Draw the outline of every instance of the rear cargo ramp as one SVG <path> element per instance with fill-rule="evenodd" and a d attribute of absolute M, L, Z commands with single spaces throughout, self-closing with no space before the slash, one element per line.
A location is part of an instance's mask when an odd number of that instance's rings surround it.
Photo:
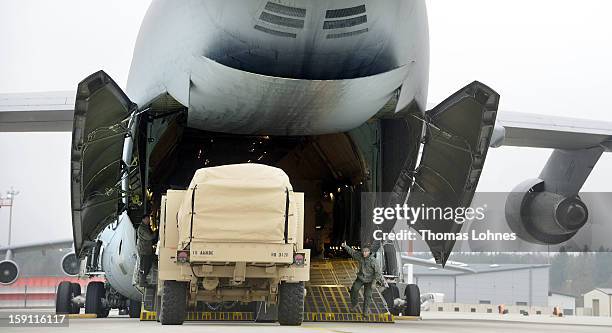
<path fill-rule="evenodd" d="M 393 323 L 393 317 L 388 311 L 383 297 L 377 289 L 373 288 L 373 299 L 370 314 L 366 316 L 350 311 L 350 297 L 349 290 L 356 276 L 357 263 L 350 259 L 337 259 L 323 260 L 319 259 L 311 261 L 310 282 L 306 284 L 306 295 L 304 305 L 304 321 L 317 322 L 358 322 Z M 252 312 L 188 312 L 185 321 L 254 321 L 255 317 Z M 141 320 L 156 320 L 156 313 L 143 311 Z M 363 304 L 363 294 L 361 291 L 359 300 L 360 308 Z"/>
<path fill-rule="evenodd" d="M 349 259 L 332 259 L 328 260 L 315 260 L 311 261 L 310 281 L 306 286 L 307 292 L 304 307 L 304 321 L 330 321 L 353 322 L 393 322 L 393 318 L 388 309 L 383 297 L 377 289 L 373 287 L 371 314 L 365 316 L 360 313 L 352 312 L 350 308 L 350 297 L 349 290 L 356 277 L 357 263 Z M 360 291 L 359 306 L 363 307 L 363 291 Z"/>

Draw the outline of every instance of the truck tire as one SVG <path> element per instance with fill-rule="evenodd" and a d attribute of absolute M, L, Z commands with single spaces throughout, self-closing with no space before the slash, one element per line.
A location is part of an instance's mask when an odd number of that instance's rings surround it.
<path fill-rule="evenodd" d="M 72 296 L 72 290 L 71 283 L 67 281 L 62 281 L 58 286 L 56 294 L 56 314 L 68 314 L 72 313 L 72 304 L 71 300 Z"/>
<path fill-rule="evenodd" d="M 187 292 L 188 286 L 186 282 L 170 281 L 164 281 L 163 286 L 161 300 L 161 306 L 162 310 L 160 316 L 160 321 L 162 325 L 182 325 L 184 321 L 186 313 Z"/>
<path fill-rule="evenodd" d="M 142 305 L 141 301 L 137 301 L 133 300 L 130 299 L 129 303 L 129 307 L 128 309 L 130 318 L 140 318 L 141 311 L 141 307 Z"/>
<path fill-rule="evenodd" d="M 85 311 L 86 314 L 96 314 L 100 318 L 104 318 L 108 316 L 110 309 L 105 308 L 101 300 L 105 297 L 106 293 L 105 287 L 103 282 L 95 281 L 88 283 L 86 292 Z"/>
<path fill-rule="evenodd" d="M 298 283 L 281 283 L 279 289 L 278 316 L 278 322 L 282 325 L 298 326 L 302 324 L 304 309 L 304 299 L 305 291 L 303 282 Z"/>
<path fill-rule="evenodd" d="M 417 317 L 420 316 L 421 307 L 420 296 L 420 292 L 419 287 L 415 284 L 410 284 L 406 286 L 405 293 L 405 298 L 406 302 L 405 306 L 404 315 L 409 316 L 413 316 Z"/>
<path fill-rule="evenodd" d="M 71 283 L 71 290 L 72 296 L 71 298 L 82 295 L 81 294 L 81 288 L 80 284 L 76 283 Z M 76 303 L 72 303 L 71 301 L 72 305 L 71 314 L 78 314 L 80 311 L 80 305 Z"/>

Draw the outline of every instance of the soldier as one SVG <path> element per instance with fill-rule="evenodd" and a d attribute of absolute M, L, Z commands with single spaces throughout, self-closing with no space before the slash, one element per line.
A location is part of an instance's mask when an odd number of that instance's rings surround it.
<path fill-rule="evenodd" d="M 350 254 L 352 258 L 358 262 L 359 268 L 356 279 L 351 288 L 350 294 L 352 311 L 357 312 L 358 298 L 360 289 L 363 285 L 364 291 L 364 299 L 363 314 L 370 314 L 370 305 L 372 301 L 372 288 L 375 281 L 381 285 L 385 285 L 381 270 L 375 259 L 371 256 L 370 249 L 368 245 L 363 246 L 361 252 L 353 250 L 344 241 L 341 246 Z"/>
<path fill-rule="evenodd" d="M 150 223 L 151 219 L 150 214 L 143 217 L 142 222 L 138 228 L 137 233 L 138 240 L 137 245 L 138 254 L 140 259 L 139 269 L 139 285 L 144 288 L 147 284 L 146 278 L 152 266 L 153 260 L 153 241 L 155 237 L 155 233 L 151 230 Z"/>

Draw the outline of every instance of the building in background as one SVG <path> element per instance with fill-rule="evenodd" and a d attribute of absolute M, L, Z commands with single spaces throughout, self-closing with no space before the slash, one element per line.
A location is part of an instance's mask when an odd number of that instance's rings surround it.
<path fill-rule="evenodd" d="M 444 293 L 444 303 L 452 303 L 486 305 L 491 305 L 488 310 L 500 304 L 511 306 L 536 307 L 548 307 L 549 279 L 549 265 L 510 264 L 504 265 L 470 264 L 465 266 L 473 270 L 473 273 L 448 270 L 430 267 L 415 266 L 413 271 L 415 282 L 419 287 L 422 294 L 429 293 Z"/>
<path fill-rule="evenodd" d="M 564 315 L 576 315 L 576 297 L 571 295 L 557 292 L 549 292 L 548 297 L 548 301 L 549 307 L 553 308 L 555 307 L 559 307 Z"/>
<path fill-rule="evenodd" d="M 583 295 L 584 303 L 585 313 L 590 314 L 593 316 L 602 317 L 612 317 L 612 288 L 597 288 Z"/>

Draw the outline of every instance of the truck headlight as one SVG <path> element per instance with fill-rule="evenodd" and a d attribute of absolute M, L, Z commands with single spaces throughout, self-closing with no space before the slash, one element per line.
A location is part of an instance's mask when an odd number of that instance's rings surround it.
<path fill-rule="evenodd" d="M 294 264 L 297 266 L 304 266 L 305 264 L 305 255 L 302 253 L 295 253 L 294 256 Z"/>
<path fill-rule="evenodd" d="M 177 261 L 181 263 L 185 263 L 189 261 L 190 253 L 190 251 L 188 250 L 180 250 L 182 251 L 177 251 Z"/>

